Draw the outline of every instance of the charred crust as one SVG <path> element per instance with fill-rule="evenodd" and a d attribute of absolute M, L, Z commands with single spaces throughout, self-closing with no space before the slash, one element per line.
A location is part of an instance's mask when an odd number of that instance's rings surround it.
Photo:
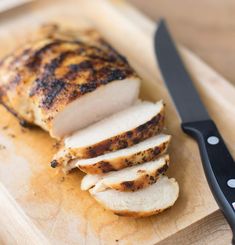
<path fill-rule="evenodd" d="M 124 190 L 134 190 L 135 189 L 135 185 L 134 181 L 125 181 L 121 183 L 122 186 Z"/>
<path fill-rule="evenodd" d="M 131 138 L 133 134 L 133 132 L 131 131 L 129 131 L 126 133 L 128 138 Z"/>
<path fill-rule="evenodd" d="M 91 147 L 88 147 L 88 151 L 87 156 L 91 158 L 98 156 L 97 155 L 95 148 Z"/>
<path fill-rule="evenodd" d="M 161 168 L 158 169 L 158 173 L 161 174 L 166 172 L 168 168 L 168 164 L 164 164 Z"/>
<path fill-rule="evenodd" d="M 139 143 L 141 140 L 139 138 L 135 138 L 134 137 L 133 142 L 134 145 Z"/>
<path fill-rule="evenodd" d="M 154 117 L 146 123 L 143 124 L 138 127 L 137 127 L 136 131 L 140 133 L 144 131 L 148 128 L 152 126 L 150 125 L 158 124 L 159 122 L 162 118 L 162 116 L 160 112 L 159 114 Z"/>
<path fill-rule="evenodd" d="M 50 117 L 43 118 L 44 123 L 50 122 L 48 118 L 54 118 L 54 108 L 62 108 L 72 101 L 87 93 L 89 93 L 101 86 L 116 80 L 121 80 L 127 77 L 136 75 L 124 57 L 116 52 L 112 47 L 99 37 L 97 33 L 93 31 L 91 33 L 81 32 L 81 36 L 85 35 L 90 35 L 92 42 L 86 42 L 76 37 L 75 32 L 71 35 L 67 32 L 61 31 L 59 27 L 51 27 L 43 32 L 43 36 L 22 48 L 17 50 L 16 54 L 10 54 L 4 59 L 0 61 L 0 65 L 7 65 L 6 69 L 13 71 L 12 76 L 6 87 L 0 88 L 0 92 L 4 97 L 7 92 L 16 88 L 25 96 L 31 97 L 41 109 L 46 111 L 51 110 Z M 24 91 L 24 87 L 19 87 L 25 84 L 29 85 L 30 91 Z M 28 125 L 25 120 L 21 120 L 21 124 Z M 11 107 L 11 101 L 6 101 L 9 107 Z M 68 62 L 64 62 L 68 57 L 72 57 Z M 15 113 L 11 113 L 19 119 L 21 118 Z M 39 43 L 45 39 L 46 43 Z M 29 78 L 36 77 L 33 81 Z M 10 64 L 7 63 L 8 57 Z M 108 146 L 103 146 L 109 148 Z"/>
<path fill-rule="evenodd" d="M 105 173 L 115 170 L 112 165 L 108 162 L 105 161 L 101 161 L 99 166 L 103 173 Z"/>
<path fill-rule="evenodd" d="M 129 159 L 125 159 L 125 164 L 128 168 L 128 166 L 132 166 L 133 164 L 133 162 L 128 160 Z"/>
<path fill-rule="evenodd" d="M 54 73 L 57 67 L 63 62 L 65 58 L 71 55 L 71 51 L 62 53 L 57 57 L 51 60 L 52 61 L 44 66 L 44 71 L 41 76 L 36 79 L 34 83 L 35 84 L 32 88 L 29 94 L 30 97 L 34 96 L 34 95 L 40 91 L 42 91 L 46 93 L 44 96 L 43 100 L 48 100 L 45 98 L 46 96 L 52 97 L 56 96 L 51 96 L 54 92 L 52 91 L 56 88 L 57 92 L 56 95 L 60 92 L 65 85 L 65 81 L 56 78 Z M 58 81 L 59 85 L 57 87 L 57 83 Z"/>
<path fill-rule="evenodd" d="M 134 73 L 127 65 L 121 69 L 112 67 L 107 62 L 103 64 L 102 68 L 97 69 L 97 62 L 101 64 L 102 61 L 87 60 L 87 58 L 79 63 L 76 63 L 68 65 L 68 71 L 62 78 L 57 78 L 55 74 L 56 69 L 61 67 L 64 60 L 70 56 L 74 57 L 84 55 L 86 58 L 86 52 L 90 52 L 89 51 L 91 47 L 87 47 L 77 48 L 77 50 L 72 50 L 61 53 L 58 57 L 54 58 L 50 63 L 45 65 L 43 69 L 43 73 L 35 80 L 34 85 L 29 94 L 31 97 L 38 93 L 43 90 L 41 104 L 42 109 L 44 107 L 48 109 L 52 106 L 57 98 L 66 99 L 67 101 L 71 101 L 84 94 L 89 93 L 93 91 L 98 87 L 105 84 L 115 80 L 121 80 Z M 88 70 L 89 74 L 87 78 L 85 83 L 79 84 L 76 83 L 76 77 L 82 76 L 83 72 Z M 68 87 L 69 96 L 64 96 L 63 93 Z M 47 51 L 51 47 L 48 43 Z M 99 48 L 95 47 L 96 51 Z M 101 54 L 104 51 L 100 50 Z"/>
<path fill-rule="evenodd" d="M 145 155 L 142 159 L 142 162 L 147 162 L 147 159 Z"/>
<path fill-rule="evenodd" d="M 76 99 L 78 97 L 79 93 L 77 90 L 73 90 L 69 95 L 69 100 L 72 101 Z"/>
<path fill-rule="evenodd" d="M 40 91 L 43 91 L 43 95 L 41 101 L 41 107 L 44 107 L 48 109 L 50 108 L 54 101 L 63 90 L 65 89 L 66 83 L 64 79 L 57 79 L 55 76 L 55 71 L 59 66 L 69 55 L 73 54 L 73 52 L 69 51 L 67 52 L 61 53 L 58 57 L 54 58 L 50 63 L 45 65 L 44 69 L 44 73 L 40 77 L 35 80 L 35 85 L 31 90 L 29 94 L 30 98 L 36 94 Z"/>
<path fill-rule="evenodd" d="M 159 155 L 159 154 L 161 151 L 161 149 L 165 149 L 165 147 L 155 147 L 153 151 L 153 155 Z"/>
<path fill-rule="evenodd" d="M 112 148 L 113 143 L 112 139 L 110 140 L 106 140 L 93 146 L 88 148 L 88 152 L 87 156 L 91 158 L 96 157 L 104 153 L 105 152 L 109 152 Z"/>
<path fill-rule="evenodd" d="M 73 64 L 69 65 L 69 70 L 72 72 L 78 72 L 85 69 L 92 69 L 93 67 L 92 63 L 88 60 L 85 60 L 80 63 L 78 64 Z"/>
<path fill-rule="evenodd" d="M 43 56 L 46 52 L 50 50 L 54 47 L 63 43 L 62 42 L 61 40 L 54 40 L 54 41 L 49 43 L 45 45 L 41 48 L 34 52 L 29 60 L 26 64 L 26 66 L 30 69 L 34 70 L 41 64 Z"/>
<path fill-rule="evenodd" d="M 127 70 L 122 70 L 117 68 L 115 69 L 110 69 L 110 67 L 104 67 L 99 70 L 99 75 L 98 79 L 99 79 L 101 84 L 106 84 L 114 80 L 122 80 L 126 78 L 129 75 Z"/>
<path fill-rule="evenodd" d="M 91 72 L 90 78 L 87 80 L 90 82 L 82 84 L 81 84 L 79 88 L 81 95 L 94 91 L 98 86 L 107 84 L 115 80 L 121 80 L 125 78 L 129 75 L 126 71 L 127 70 L 113 69 L 109 68 L 111 67 L 104 67 L 99 70 L 94 70 L 94 68 L 90 68 Z"/>
<path fill-rule="evenodd" d="M 123 149 L 138 143 L 146 139 L 147 138 L 152 136 L 162 130 L 164 117 L 160 114 L 163 112 L 160 112 L 160 113 L 147 122 L 146 123 L 147 126 L 141 125 L 142 126 L 141 131 L 139 127 L 130 131 L 124 133 L 120 135 L 112 137 L 111 139 L 105 140 L 87 148 L 87 153 L 86 151 L 85 157 L 93 158 L 103 154 L 109 152 L 116 150 Z M 161 151 L 160 147 L 159 150 L 154 151 L 151 155 L 158 155 Z M 142 161 L 146 161 L 148 160 L 145 155 L 144 157 L 143 155 Z M 132 135 L 132 137 L 129 136 Z"/>
<path fill-rule="evenodd" d="M 120 149 L 123 149 L 128 147 L 128 142 L 125 140 L 121 140 L 120 139 L 119 144 Z"/>
<path fill-rule="evenodd" d="M 87 93 L 89 93 L 93 91 L 97 88 L 97 84 L 95 82 L 93 83 L 89 83 L 83 84 L 79 86 L 80 93 L 83 95 Z"/>
<path fill-rule="evenodd" d="M 61 91 L 64 89 L 65 85 L 64 81 L 59 79 L 52 79 L 52 82 L 50 84 L 50 89 L 48 90 L 48 94 L 42 99 L 41 104 L 44 107 L 49 108 L 52 104 L 55 99 L 60 92 Z"/>

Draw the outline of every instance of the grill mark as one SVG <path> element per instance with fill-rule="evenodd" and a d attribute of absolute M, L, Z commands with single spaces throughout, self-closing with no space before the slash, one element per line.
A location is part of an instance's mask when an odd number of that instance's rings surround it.
<path fill-rule="evenodd" d="M 103 152 L 108 152 L 110 150 L 110 146 L 111 147 L 113 142 L 112 139 L 108 139 L 110 140 L 104 140 L 103 142 L 99 143 L 96 144 L 90 147 L 88 147 L 87 152 L 88 159 L 89 158 L 91 158 L 99 156 L 99 155 L 105 153 Z"/>
<path fill-rule="evenodd" d="M 59 66 L 68 56 L 73 55 L 74 55 L 74 52 L 70 51 L 69 51 L 62 53 L 57 57 L 53 59 L 50 63 L 45 65 L 44 70 L 44 72 L 41 77 L 36 79 L 35 81 L 36 85 L 32 88 L 29 94 L 30 97 L 34 96 L 35 94 L 41 90 L 45 92 L 41 101 L 42 106 L 49 108 L 59 93 L 64 89 L 66 84 L 64 80 L 62 79 L 57 79 L 55 76 L 55 71 Z"/>
<path fill-rule="evenodd" d="M 33 54 L 29 61 L 26 64 L 26 66 L 30 69 L 35 70 L 41 63 L 43 54 L 54 47 L 63 43 L 61 40 L 56 40 L 54 41 L 49 43 L 45 45 L 35 52 Z"/>
<path fill-rule="evenodd" d="M 59 79 L 58 80 L 55 76 L 55 71 L 65 59 L 69 56 L 74 56 L 78 55 L 83 52 L 84 52 L 84 48 L 79 48 L 78 50 L 74 51 L 69 51 L 61 53 L 58 57 L 54 58 L 50 63 L 45 66 L 44 71 L 44 72 L 41 79 L 37 79 L 36 81 L 36 85 L 32 91 L 30 92 L 30 96 L 32 96 L 36 94 L 39 90 L 44 90 L 45 94 L 42 100 L 42 106 L 49 108 L 52 104 L 54 100 L 58 95 L 65 87 L 69 85 L 68 80 L 72 78 L 68 77 L 68 73 L 63 77 Z M 88 61 L 84 61 L 79 64 L 75 64 L 71 67 L 73 71 L 74 70 L 81 71 L 88 68 L 92 68 L 92 64 Z M 76 98 L 79 94 L 75 89 L 69 97 L 70 101 L 71 100 Z M 74 74 L 74 72 L 71 73 Z M 79 86 L 78 89 L 79 91 Z"/>
<path fill-rule="evenodd" d="M 87 70 L 91 73 L 94 73 L 94 71 L 93 67 L 92 62 L 88 60 L 84 60 L 77 64 L 72 64 L 68 66 L 69 70 L 64 76 L 63 79 L 70 81 L 74 80 L 79 74 L 79 73 Z M 78 92 L 76 91 L 73 92 L 77 92 L 76 94 L 78 95 Z"/>
<path fill-rule="evenodd" d="M 95 60 L 101 60 L 105 62 L 116 62 L 117 61 L 117 57 L 116 57 L 113 55 L 109 55 L 109 57 L 105 58 L 107 57 L 103 57 L 98 55 L 90 54 L 92 55 L 88 55 L 89 58 Z"/>
<path fill-rule="evenodd" d="M 43 99 L 42 98 L 41 104 L 47 108 L 49 108 L 52 104 L 54 100 L 61 91 L 65 88 L 65 84 L 63 80 L 57 79 L 52 79 L 52 80 L 50 83 L 48 80 L 50 86 L 47 90 L 47 93 Z"/>
<path fill-rule="evenodd" d="M 124 190 L 134 190 L 135 188 L 134 181 L 125 181 L 121 183 L 121 187 L 122 186 Z"/>
<path fill-rule="evenodd" d="M 68 43 L 75 45 L 63 48 L 71 51 L 71 55 L 78 55 L 83 56 L 86 60 L 88 57 L 88 66 L 86 63 L 80 64 L 74 64 L 75 66 L 69 67 L 74 75 L 67 78 L 66 77 L 58 78 L 55 77 L 55 71 L 63 61 L 58 60 L 46 65 L 42 72 L 36 73 L 36 78 L 32 84 L 32 87 L 29 96 L 33 96 L 38 92 L 42 91 L 38 98 L 40 99 L 40 106 L 50 108 L 55 101 L 56 98 L 64 100 L 66 96 L 60 91 L 68 90 L 69 97 L 65 99 L 70 101 L 75 99 L 82 94 L 91 92 L 101 85 L 109 83 L 113 80 L 125 78 L 129 73 L 134 74 L 134 73 L 130 67 L 125 65 L 127 62 L 125 58 L 117 53 L 112 47 L 102 40 L 100 41 L 98 46 L 94 46 L 79 40 L 66 40 L 66 38 L 60 38 L 55 36 L 41 47 L 33 50 L 28 46 L 19 51 L 14 57 L 12 57 L 9 65 L 13 65 L 13 67 L 6 67 L 9 69 L 14 69 L 17 71 L 16 63 L 23 66 L 23 73 L 18 75 L 9 82 L 8 86 L 13 85 L 17 85 L 22 82 L 27 82 L 24 75 L 24 71 L 35 76 L 35 72 L 39 71 L 39 65 L 41 71 L 44 59 L 51 50 L 55 56 L 59 53 L 60 45 Z M 78 85 L 72 82 L 73 76 L 76 78 L 77 73 L 85 71 L 83 70 L 89 70 L 90 72 L 89 76 L 86 81 L 87 85 Z M 22 119 L 14 110 L 6 106 L 11 113 L 18 118 L 21 124 L 25 126 L 32 126 L 27 121 Z M 4 88 L 0 89 L 0 98 L 5 95 Z M 99 67 L 103 66 L 103 68 L 96 70 L 92 67 L 97 65 Z M 7 57 L 12 56 L 10 55 L 0 61 L 0 66 L 2 65 Z M 114 68 L 112 66 L 119 67 L 119 69 Z M 61 93 L 62 97 L 57 95 Z M 7 88 L 8 89 L 12 89 L 11 87 Z"/>
<path fill-rule="evenodd" d="M 67 57 L 71 55 L 75 55 L 73 51 L 67 51 L 65 52 L 64 52 L 60 54 L 55 58 L 51 60 L 51 62 L 45 65 L 44 70 L 43 76 L 55 75 L 54 74 L 55 71 L 59 66 Z"/>
<path fill-rule="evenodd" d="M 78 64 L 73 64 L 69 65 L 69 68 L 71 72 L 78 72 L 85 69 L 92 69 L 93 67 L 92 63 L 90 61 L 86 60 Z"/>
<path fill-rule="evenodd" d="M 38 78 L 35 81 L 37 85 L 37 87 L 32 90 L 36 90 L 30 92 L 30 96 L 34 96 L 37 91 L 37 90 L 42 89 L 47 89 L 48 82 L 43 81 L 53 77 L 56 69 L 69 55 L 73 54 L 73 52 L 71 51 L 66 51 L 68 52 L 64 52 L 60 54 L 59 55 L 59 56 L 51 60 L 51 62 L 45 65 L 44 68 L 43 74 Z"/>
<path fill-rule="evenodd" d="M 164 144 L 163 143 L 163 147 L 159 146 L 161 147 L 158 147 L 154 148 L 153 152 L 153 156 L 154 154 L 155 156 L 160 155 L 158 154 L 166 148 Z"/>
<path fill-rule="evenodd" d="M 162 116 L 160 112 L 159 114 L 154 117 L 149 121 L 148 122 L 141 125 L 137 127 L 137 132 L 141 132 L 140 133 L 147 129 L 147 128 L 153 124 L 157 124 L 160 120 Z"/>
<path fill-rule="evenodd" d="M 113 80 L 121 80 L 125 78 L 126 78 L 130 71 L 129 70 L 113 69 L 109 67 L 104 67 L 100 69 L 99 72 L 97 79 L 101 81 L 99 82 L 102 84 L 106 84 Z"/>
<path fill-rule="evenodd" d="M 159 173 L 157 174 L 161 174 L 166 172 L 169 166 L 168 167 L 168 163 L 164 164 L 161 168 L 159 168 L 157 172 Z"/>
<path fill-rule="evenodd" d="M 41 64 L 43 56 L 46 52 L 57 46 L 65 44 L 70 44 L 83 45 L 85 44 L 78 40 L 69 41 L 71 40 L 69 40 L 56 39 L 52 41 L 52 42 L 45 45 L 35 52 L 32 55 L 31 59 L 26 65 L 28 68 L 33 70 L 35 69 Z"/>
<path fill-rule="evenodd" d="M 57 57 L 53 59 L 50 63 L 45 65 L 44 69 L 43 74 L 36 78 L 35 83 L 29 94 L 30 98 L 41 90 L 43 93 L 43 97 L 41 101 L 41 106 L 49 109 L 52 105 L 56 97 L 64 90 L 66 86 L 73 85 L 74 89 L 71 94 L 68 98 L 70 101 L 75 99 L 79 96 L 93 91 L 99 86 L 110 82 L 116 80 L 121 80 L 126 78 L 129 74 L 133 73 L 132 69 L 128 67 L 124 67 L 124 69 L 117 68 L 115 69 L 109 64 L 103 64 L 106 66 L 96 71 L 94 67 L 97 62 L 100 62 L 97 64 L 104 63 L 103 59 L 99 56 L 95 57 L 99 60 L 85 60 L 77 64 L 72 64 L 68 66 L 69 70 L 64 76 L 59 79 L 55 77 L 55 71 L 60 65 L 69 55 L 74 56 L 79 55 L 90 58 L 87 53 L 91 52 L 97 52 L 106 56 L 108 55 L 101 49 L 97 47 L 87 45 L 77 40 L 75 41 L 67 41 L 58 40 L 46 45 L 39 50 L 34 54 L 34 59 L 28 63 L 28 67 L 32 69 L 37 66 L 41 63 L 43 56 L 42 56 L 46 51 L 59 44 L 68 43 L 80 44 L 82 46 L 75 50 L 67 51 L 62 53 Z M 80 72 L 84 72 L 85 70 L 89 70 L 89 76 L 85 84 L 72 84 L 71 82 L 78 76 Z M 109 58 L 109 63 L 112 61 L 119 62 L 113 54 L 110 60 Z M 114 53 L 118 58 L 120 58 L 118 54 Z"/>
<path fill-rule="evenodd" d="M 103 160 L 100 164 L 99 168 L 101 169 L 103 173 L 107 173 L 108 172 L 113 171 L 116 169 L 108 162 L 104 161 Z"/>
<path fill-rule="evenodd" d="M 112 81 L 117 80 L 122 80 L 126 78 L 129 74 L 129 72 L 124 70 L 116 69 L 112 70 L 112 69 L 108 67 L 104 67 L 94 72 L 93 73 L 89 79 L 90 82 L 83 84 L 80 85 L 80 91 L 82 95 L 93 91 L 100 85 L 104 85 L 107 84 Z"/>

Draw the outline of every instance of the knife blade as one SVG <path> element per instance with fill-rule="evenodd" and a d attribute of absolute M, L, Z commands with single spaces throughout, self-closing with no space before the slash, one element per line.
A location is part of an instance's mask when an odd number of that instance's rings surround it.
<path fill-rule="evenodd" d="M 229 224 L 233 233 L 233 239 L 232 244 L 235 244 L 235 163 L 225 144 L 223 139 L 218 130 L 215 124 L 209 115 L 203 104 L 190 76 L 180 56 L 176 46 L 163 19 L 161 20 L 155 33 L 154 42 L 155 53 L 162 76 L 180 117 L 182 122 L 181 125 L 183 131 L 192 137 L 197 141 L 205 174 L 209 185 L 213 195 Z"/>
<path fill-rule="evenodd" d="M 168 89 L 172 95 L 172 97 L 176 105 L 181 105 L 176 108 L 183 122 L 197 121 L 201 120 L 205 120 L 209 119 L 208 113 L 203 105 L 199 96 L 192 84 L 190 76 L 186 70 L 184 65 L 181 60 L 177 52 L 175 45 L 170 36 L 163 21 L 161 21 L 159 26 L 156 37 L 155 48 L 156 46 L 157 57 L 159 57 L 159 63 L 160 69 L 166 83 Z M 177 82 L 175 81 L 177 77 Z"/>

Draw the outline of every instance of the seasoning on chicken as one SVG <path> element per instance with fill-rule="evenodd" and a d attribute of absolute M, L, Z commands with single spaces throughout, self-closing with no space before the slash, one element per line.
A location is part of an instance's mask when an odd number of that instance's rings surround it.
<path fill-rule="evenodd" d="M 166 176 L 161 176 L 157 181 L 157 182 L 147 187 L 134 192 L 123 192 L 111 189 L 99 192 L 94 191 L 94 188 L 90 190 L 91 195 L 102 205 L 107 209 L 112 211 L 116 214 L 121 216 L 138 217 L 144 217 L 152 215 L 157 214 L 174 205 L 175 201 L 177 200 L 179 193 L 179 187 L 177 182 L 172 178 L 170 179 Z"/>
<path fill-rule="evenodd" d="M 78 158 L 92 158 L 110 152 L 129 147 L 157 134 L 162 130 L 164 123 L 164 105 L 162 101 L 155 103 L 144 101 L 136 104 L 122 111 L 100 121 L 82 130 L 76 132 L 69 137 L 65 138 L 64 145 L 58 153 L 54 157 L 52 164 L 65 166 L 72 160 Z"/>
<path fill-rule="evenodd" d="M 106 174 L 102 174 L 94 175 L 89 174 L 84 177 L 81 184 L 81 189 L 86 190 L 91 189 L 94 185 L 93 191 L 97 192 L 106 190 L 107 189 L 113 189 L 126 192 L 131 191 L 136 191 L 147 187 L 153 184 L 157 181 L 161 174 L 165 173 L 167 171 L 169 164 L 169 155 L 165 155 L 156 160 L 140 164 L 117 171 L 113 171 Z M 96 183 L 94 183 L 96 179 Z"/>
<path fill-rule="evenodd" d="M 52 137 L 60 138 L 114 113 L 126 108 L 135 102 L 138 96 L 140 80 L 128 63 L 124 57 L 119 54 L 102 39 L 97 32 L 91 30 L 81 31 L 75 31 L 59 28 L 58 26 L 52 25 L 43 28 L 33 39 L 4 58 L 0 64 L 0 103 L 6 107 L 9 111 L 19 119 L 22 124 L 35 124 L 48 131 Z"/>
<path fill-rule="evenodd" d="M 91 174 L 99 174 L 106 173 L 106 170 L 115 171 L 128 167 L 146 162 L 151 161 L 155 159 L 167 150 L 171 137 L 170 135 L 161 134 L 152 137 L 137 144 L 127 148 L 117 151 L 105 154 L 94 158 L 84 159 L 78 160 L 74 162 L 72 161 L 74 167 L 78 166 L 77 167 L 84 172 Z M 70 163 L 67 167 L 71 168 Z M 109 164 L 109 168 L 105 167 Z"/>

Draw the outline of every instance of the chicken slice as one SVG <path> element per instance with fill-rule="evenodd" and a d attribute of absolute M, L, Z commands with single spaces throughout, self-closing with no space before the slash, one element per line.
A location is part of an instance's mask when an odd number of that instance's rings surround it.
<path fill-rule="evenodd" d="M 52 167 L 54 167 L 61 164 L 65 166 L 70 160 L 77 158 L 92 158 L 110 152 L 129 147 L 142 141 L 158 133 L 162 130 L 164 123 L 164 106 L 162 101 L 155 103 L 144 101 L 145 102 L 140 102 L 126 109 L 92 125 L 82 130 L 75 132 L 72 136 L 65 138 L 64 147 L 55 155 L 54 159 L 51 163 Z"/>
<path fill-rule="evenodd" d="M 43 35 L 29 42 L 14 51 L 0 62 L 0 103 L 14 115 L 19 119 L 22 124 L 35 124 L 49 132 L 52 137 L 61 138 L 119 111 L 123 110 L 133 104 L 138 98 L 140 82 L 139 78 L 123 56 L 120 55 L 102 39 L 98 33 L 94 31 L 68 31 L 52 25 L 53 28 L 44 29 Z"/>
<path fill-rule="evenodd" d="M 81 190 L 85 191 L 90 189 L 94 187 L 103 177 L 103 175 L 99 174 L 88 174 L 84 176 L 81 182 Z"/>
<path fill-rule="evenodd" d="M 93 192 L 98 192 L 103 191 L 110 188 L 115 190 L 128 192 L 132 191 L 136 191 L 140 189 L 145 188 L 150 185 L 156 182 L 160 175 L 166 172 L 168 168 L 169 164 L 169 155 L 166 155 L 154 161 L 148 162 L 134 166 L 123 169 L 119 171 L 111 172 L 106 174 L 100 175 L 93 175 L 95 178 L 89 177 L 90 175 L 85 176 L 82 181 L 81 186 L 81 190 L 86 190 L 92 188 L 96 179 L 97 181 L 94 188 L 93 187 Z M 85 179 L 88 178 L 88 180 Z M 89 182 L 90 179 L 90 184 Z"/>
<path fill-rule="evenodd" d="M 131 147 L 127 148 L 117 151 L 105 154 L 94 158 L 78 160 L 76 163 L 73 162 L 66 167 L 69 168 L 78 166 L 80 170 L 89 174 L 101 174 L 106 172 L 119 170 L 127 167 L 145 162 L 151 161 L 157 158 L 161 154 L 167 150 L 171 137 L 172 136 L 168 135 L 161 134 L 152 137 L 135 145 Z"/>
<path fill-rule="evenodd" d="M 178 197 L 179 193 L 179 188 L 178 184 L 175 179 L 171 178 L 170 180 L 167 176 L 161 176 L 157 181 L 157 182 L 151 185 L 146 188 L 139 190 L 135 192 L 123 192 L 111 189 L 109 189 L 99 192 L 94 191 L 94 189 L 90 189 L 91 195 L 103 206 L 107 209 L 112 211 L 116 214 L 121 216 L 138 217 L 144 217 L 152 215 L 157 214 L 174 205 L 174 204 Z"/>

